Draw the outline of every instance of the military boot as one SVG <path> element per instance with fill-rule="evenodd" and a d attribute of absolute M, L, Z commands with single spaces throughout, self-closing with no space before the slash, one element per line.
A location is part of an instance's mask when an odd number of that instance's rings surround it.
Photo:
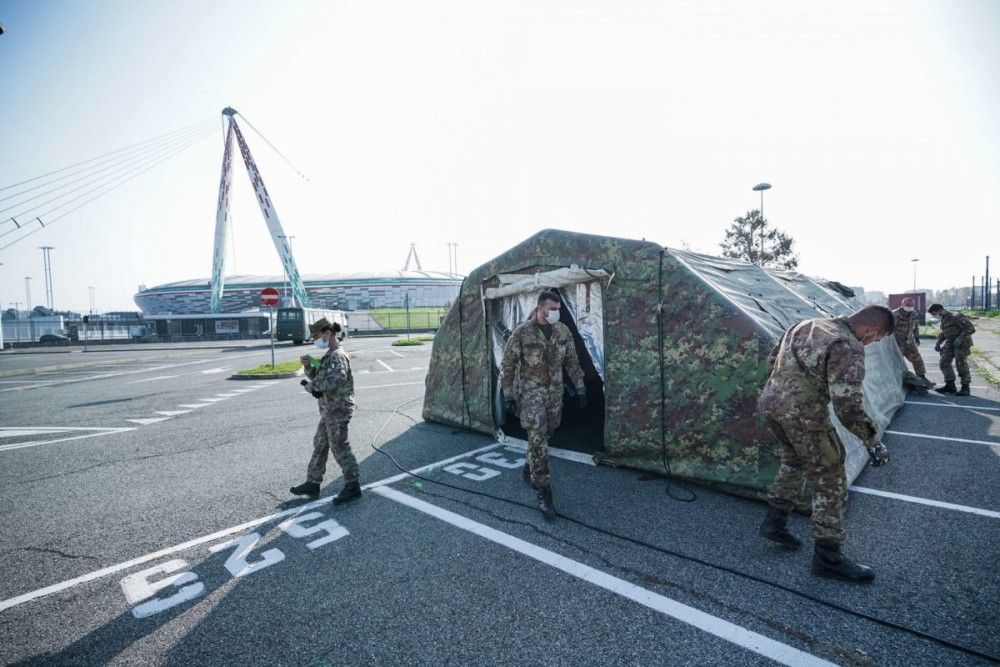
<path fill-rule="evenodd" d="M 354 480 L 345 483 L 344 487 L 332 501 L 335 504 L 341 504 L 349 502 L 361 497 L 362 494 L 360 484 L 358 480 Z"/>
<path fill-rule="evenodd" d="M 319 498 L 320 486 L 317 482 L 311 482 L 307 481 L 297 486 L 290 488 L 290 493 L 297 495 L 302 495 L 313 499 Z"/>
<path fill-rule="evenodd" d="M 870 583 L 875 577 L 874 571 L 869 567 L 857 564 L 843 555 L 838 544 L 816 541 L 811 570 L 813 574 L 822 577 L 841 580 L 854 583 Z"/>
<path fill-rule="evenodd" d="M 957 396 L 970 396 L 970 388 L 968 384 L 963 383 L 960 389 L 954 394 Z"/>
<path fill-rule="evenodd" d="M 933 390 L 942 394 L 956 394 L 957 390 L 954 381 L 950 381 L 941 387 L 937 387 Z"/>
<path fill-rule="evenodd" d="M 759 532 L 760 535 L 784 547 L 792 549 L 798 549 L 801 545 L 801 541 L 797 538 L 789 531 L 787 526 L 788 512 L 774 507 L 769 506 L 766 517 L 760 527 Z"/>
<path fill-rule="evenodd" d="M 554 506 L 552 492 L 550 486 L 545 486 L 538 490 L 538 494 L 539 508 L 546 519 L 554 519 L 556 516 L 556 510 Z"/>

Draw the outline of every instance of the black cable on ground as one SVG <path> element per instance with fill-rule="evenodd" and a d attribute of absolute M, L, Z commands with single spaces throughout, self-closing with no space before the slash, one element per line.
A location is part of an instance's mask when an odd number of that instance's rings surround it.
<path fill-rule="evenodd" d="M 1000 663 L 1000 657 L 941 638 L 931 634 L 886 620 L 771 580 L 727 566 L 652 544 L 640 539 L 622 535 L 579 519 L 557 512 L 558 517 L 594 532 L 713 569 L 774 588 L 857 618 L 934 643 L 942 647 L 996 663 Z M 407 470 L 390 454 L 374 444 L 378 437 L 387 426 L 390 420 L 409 404 L 422 400 L 422 396 L 400 403 L 387 417 L 383 425 L 372 437 L 371 445 L 373 449 L 387 457 L 400 471 L 420 480 L 462 492 L 529 509 L 533 512 L 539 511 L 534 505 L 447 483 Z"/>

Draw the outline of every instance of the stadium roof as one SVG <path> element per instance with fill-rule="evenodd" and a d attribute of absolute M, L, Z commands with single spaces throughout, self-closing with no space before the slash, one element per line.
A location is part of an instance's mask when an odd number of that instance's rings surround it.
<path fill-rule="evenodd" d="M 391 270 L 365 272 L 318 274 L 302 275 L 303 280 L 307 285 L 366 282 L 414 282 L 418 281 L 449 282 L 460 283 L 464 276 L 444 272 Z M 225 288 L 283 284 L 283 276 L 253 275 L 234 275 L 225 277 Z M 208 277 L 171 282 L 139 290 L 141 292 L 182 289 L 187 288 L 208 288 L 210 282 Z"/>

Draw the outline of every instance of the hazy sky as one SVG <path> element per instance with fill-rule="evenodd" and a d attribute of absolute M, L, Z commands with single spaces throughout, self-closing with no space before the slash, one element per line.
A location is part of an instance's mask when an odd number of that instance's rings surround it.
<path fill-rule="evenodd" d="M 968 284 L 988 253 L 1000 257 L 1000 2 L 684 2 L 247 2 L 60 2 L 0 0 L 0 168 L 1 187 L 210 118 L 220 130 L 182 154 L 0 254 L 0 301 L 25 300 L 24 276 L 32 275 L 32 304 L 44 302 L 41 245 L 52 245 L 56 307 L 85 309 L 94 284 L 99 309 L 133 309 L 136 287 L 209 275 L 222 142 L 219 111 L 232 104 L 311 179 L 305 183 L 248 128 L 244 129 L 304 273 L 402 268 L 410 242 L 416 242 L 425 269 L 447 270 L 447 242 L 459 242 L 459 268 L 463 273 L 545 227 L 652 240 L 714 254 L 731 219 L 759 205 L 753 184 L 769 181 L 764 210 L 770 222 L 795 237 L 803 272 L 884 291 L 908 290 L 917 256 L 919 285 L 937 288 Z M 233 209 L 235 247 L 226 272 L 280 275 L 281 269 L 241 163 L 237 163 Z"/>

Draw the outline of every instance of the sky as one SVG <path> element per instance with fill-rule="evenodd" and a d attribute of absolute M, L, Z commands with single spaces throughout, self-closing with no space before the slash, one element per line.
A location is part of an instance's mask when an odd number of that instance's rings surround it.
<path fill-rule="evenodd" d="M 51 246 L 55 307 L 85 311 L 93 285 L 98 310 L 133 310 L 138 286 L 210 276 L 223 137 L 220 111 L 232 105 L 293 163 L 301 176 L 244 124 L 243 128 L 303 274 L 401 269 L 414 242 L 425 270 L 448 270 L 448 243 L 458 243 L 458 269 L 467 272 L 545 227 L 640 239 L 715 254 L 732 219 L 760 205 L 755 183 L 770 182 L 763 209 L 771 224 L 794 237 L 802 272 L 888 293 L 912 288 L 915 263 L 918 286 L 938 289 L 969 284 L 990 254 L 1000 257 L 1000 2 L 614 2 L 388 1 L 327 2 L 226 0 L 173 2 L 0 0 L 0 188 L 206 120 L 218 129 L 181 153 L 11 247 L 0 250 L 0 304 L 25 303 L 25 276 L 30 276 L 32 305 L 44 303 L 42 244 Z M 241 163 L 236 162 L 227 273 L 281 275 L 281 267 Z"/>

